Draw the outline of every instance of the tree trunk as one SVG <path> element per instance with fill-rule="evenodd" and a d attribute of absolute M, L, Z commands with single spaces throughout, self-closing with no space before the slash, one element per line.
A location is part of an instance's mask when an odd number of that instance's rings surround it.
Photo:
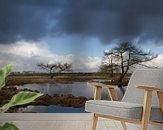
<path fill-rule="evenodd" d="M 123 95 L 125 94 L 125 89 L 122 87 L 119 88 Z"/>
<path fill-rule="evenodd" d="M 54 73 L 51 73 L 50 76 L 51 79 L 53 79 L 54 75 Z"/>
<path fill-rule="evenodd" d="M 122 88 L 123 84 L 123 79 L 125 75 L 126 74 L 121 74 L 117 82 L 118 87 L 121 88 Z"/>
<path fill-rule="evenodd" d="M 120 89 L 124 95 L 125 91 L 123 88 L 123 80 L 125 76 L 127 73 L 127 72 L 123 73 L 122 73 L 119 78 L 117 82 L 118 89 L 119 87 Z"/>

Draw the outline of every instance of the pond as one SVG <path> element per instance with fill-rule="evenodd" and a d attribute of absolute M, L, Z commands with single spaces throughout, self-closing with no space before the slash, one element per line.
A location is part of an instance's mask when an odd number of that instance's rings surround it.
<path fill-rule="evenodd" d="M 52 96 L 55 94 L 61 94 L 66 95 L 70 94 L 74 96 L 83 96 L 88 98 L 93 98 L 94 90 L 93 88 L 88 86 L 87 83 L 88 82 L 73 82 L 75 83 L 67 84 L 58 84 L 60 83 L 51 84 L 45 83 L 47 84 L 28 84 L 21 86 L 17 86 L 17 89 L 24 89 L 26 88 L 32 90 L 36 90 L 44 94 L 48 94 L 48 95 Z M 34 106 L 30 105 L 32 106 L 28 106 L 25 108 L 20 108 L 18 112 L 31 112 L 48 113 L 80 113 L 85 112 L 83 107 L 79 108 L 67 107 L 58 105 L 40 106 Z M 102 99 L 107 100 L 105 99 L 109 99 L 108 94 L 108 92 L 106 88 L 102 90 Z M 117 89 L 119 91 L 118 94 L 119 99 L 121 99 L 122 95 L 120 91 Z"/>

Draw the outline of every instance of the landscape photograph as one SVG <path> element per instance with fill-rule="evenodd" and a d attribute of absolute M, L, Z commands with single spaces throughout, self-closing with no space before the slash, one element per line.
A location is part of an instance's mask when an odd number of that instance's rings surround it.
<path fill-rule="evenodd" d="M 161 25 L 161 14 L 156 16 L 147 8 L 146 12 L 149 17 L 139 11 L 134 14 L 129 15 L 125 13 L 128 10 L 118 9 L 112 5 L 113 13 L 109 7 L 102 2 L 95 1 L 92 6 L 92 2 L 80 1 L 71 4 L 72 1 L 68 2 L 60 1 L 47 2 L 43 1 L 38 2 L 32 1 L 5 1 L 1 0 L 1 20 L 0 25 L 1 29 L 0 42 L 0 64 L 1 68 L 8 64 L 13 64 L 13 70 L 7 78 L 7 88 L 1 92 L 1 105 L 8 101 L 18 91 L 26 89 L 32 91 L 37 91 L 45 94 L 35 102 L 22 109 L 19 110 L 11 108 L 11 113 L 16 111 L 20 112 L 25 110 L 27 112 L 74 112 L 84 112 L 84 107 L 83 109 L 86 100 L 93 98 L 93 90 L 87 84 L 87 82 L 97 80 L 107 82 L 115 85 L 119 84 L 119 92 L 123 95 L 130 76 L 132 72 L 135 68 L 163 68 L 163 49 Z M 107 98 L 107 92 L 104 91 L 104 98 Z M 119 2 L 117 6 L 122 7 Z M 137 19 L 133 17 L 137 15 Z"/>
<path fill-rule="evenodd" d="M 0 114 L 3 113 L 78 113 L 85 114 L 90 112 L 85 109 L 86 103 L 100 96 L 102 100 L 111 100 L 121 101 L 128 89 L 128 84 L 133 73 L 136 69 L 149 70 L 163 70 L 163 1 L 159 0 L 150 0 L 146 1 L 138 0 L 128 0 L 124 1 L 108 0 L 0 0 Z M 129 91 L 134 95 L 135 91 Z M 98 93 L 99 87 L 102 92 Z M 110 90 L 109 86 L 114 86 Z"/>

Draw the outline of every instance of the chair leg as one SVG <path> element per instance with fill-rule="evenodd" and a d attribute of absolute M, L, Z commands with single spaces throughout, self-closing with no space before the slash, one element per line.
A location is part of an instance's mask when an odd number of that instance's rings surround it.
<path fill-rule="evenodd" d="M 141 129 L 142 130 L 147 130 L 148 126 L 148 124 L 142 124 Z"/>
<path fill-rule="evenodd" d="M 150 91 L 145 91 L 145 93 L 144 98 L 145 96 L 144 100 L 143 113 L 141 125 L 141 130 L 147 130 L 150 118 L 151 107 L 152 97 L 152 91 L 148 90 Z"/>
<path fill-rule="evenodd" d="M 124 130 L 127 130 L 127 126 L 126 126 L 125 122 L 121 121 L 122 126 Z"/>
<path fill-rule="evenodd" d="M 92 126 L 92 130 L 96 130 L 98 118 L 94 113 L 93 115 Z"/>

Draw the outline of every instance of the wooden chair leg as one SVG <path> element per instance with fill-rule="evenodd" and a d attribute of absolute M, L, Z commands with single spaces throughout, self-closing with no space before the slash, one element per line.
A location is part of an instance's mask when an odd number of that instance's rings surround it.
<path fill-rule="evenodd" d="M 157 92 L 158 97 L 161 110 L 161 111 L 163 115 L 163 92 Z"/>
<path fill-rule="evenodd" d="M 94 100 L 100 100 L 101 98 L 102 87 L 96 87 L 95 90 L 94 96 Z"/>
<path fill-rule="evenodd" d="M 141 125 L 142 125 L 141 128 L 141 130 L 147 130 L 148 124 L 149 124 L 150 116 L 151 109 L 152 95 L 152 91 L 145 91 L 144 99 L 143 114 Z"/>
<path fill-rule="evenodd" d="M 126 126 L 125 122 L 121 121 L 122 126 L 124 130 L 127 130 L 127 126 Z"/>
<path fill-rule="evenodd" d="M 94 113 L 93 115 L 92 126 L 92 130 L 96 130 L 98 118 Z"/>

